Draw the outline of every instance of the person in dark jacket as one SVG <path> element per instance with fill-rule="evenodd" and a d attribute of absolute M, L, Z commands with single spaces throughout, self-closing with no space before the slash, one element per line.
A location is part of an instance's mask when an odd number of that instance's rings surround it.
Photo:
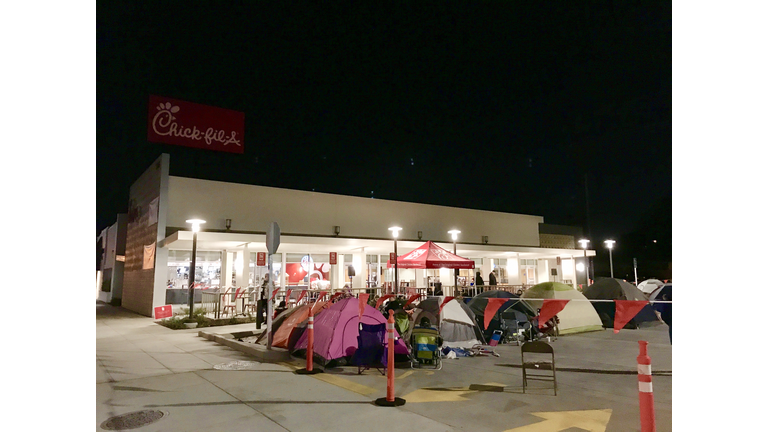
<path fill-rule="evenodd" d="M 663 307 L 660 312 L 662 320 L 668 325 L 669 329 L 670 344 L 672 344 L 672 303 L 664 304 L 663 303 Z M 666 293 L 662 295 L 662 301 L 672 301 L 671 295 L 671 291 L 669 294 Z"/>
<path fill-rule="evenodd" d="M 486 285 L 485 284 L 480 272 L 476 272 L 475 282 L 475 286 L 477 287 Z"/>
<path fill-rule="evenodd" d="M 489 283 L 492 287 L 493 286 L 497 285 L 497 281 L 496 277 L 495 270 L 489 274 Z"/>

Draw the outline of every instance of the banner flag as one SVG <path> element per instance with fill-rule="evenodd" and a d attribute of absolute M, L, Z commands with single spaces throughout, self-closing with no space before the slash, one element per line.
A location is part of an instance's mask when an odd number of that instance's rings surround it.
<path fill-rule="evenodd" d="M 270 298 L 270 301 L 272 301 L 275 297 L 277 293 L 280 289 L 281 288 L 276 288 L 273 292 Z"/>
<path fill-rule="evenodd" d="M 291 295 L 292 290 L 290 289 L 289 288 L 286 292 L 286 305 L 287 305 Z"/>
<path fill-rule="evenodd" d="M 539 314 L 539 328 L 543 328 L 545 323 L 564 309 L 567 304 L 570 300 L 568 299 L 544 299 L 542 307 Z"/>
<path fill-rule="evenodd" d="M 417 299 L 422 295 L 419 294 L 414 294 L 410 296 L 408 300 L 405 304 L 404 307 L 409 305 L 411 303 Z"/>
<path fill-rule="evenodd" d="M 297 305 L 301 300 L 304 296 L 305 296 L 307 292 L 306 290 L 302 290 L 302 291 L 297 300 Z"/>
<path fill-rule="evenodd" d="M 381 305 L 386 299 L 395 297 L 394 294 L 390 294 L 382 296 L 378 299 L 376 305 L 376 309 L 380 309 L 379 308 Z"/>
<path fill-rule="evenodd" d="M 314 303 L 312 304 L 311 309 L 313 310 L 317 303 L 317 302 L 321 301 L 321 299 L 328 293 L 325 291 L 321 291 L 318 295 L 318 296 Z"/>
<path fill-rule="evenodd" d="M 369 294 L 361 294 L 363 293 L 359 294 L 359 320 L 361 320 L 363 314 L 369 298 Z"/>
<path fill-rule="evenodd" d="M 148 245 L 144 245 L 144 249 L 143 262 L 142 269 L 153 269 L 154 267 L 156 242 L 151 243 L 153 244 Z"/>
<path fill-rule="evenodd" d="M 619 330 L 623 328 L 630 320 L 636 316 L 639 311 L 649 303 L 648 301 L 620 300 L 614 300 L 616 305 L 614 321 L 614 334 L 619 333 Z"/>
<path fill-rule="evenodd" d="M 439 314 L 440 314 L 444 305 L 455 298 L 456 297 L 448 296 L 447 296 L 441 304 L 439 308 L 438 316 Z M 439 316 L 438 317 L 439 320 Z"/>
<path fill-rule="evenodd" d="M 510 299 L 507 298 L 488 298 L 487 304 L 485 308 L 484 315 L 484 328 L 487 329 L 490 322 L 493 318 L 500 307 Z"/>
<path fill-rule="evenodd" d="M 333 294 L 329 300 L 329 302 L 331 302 L 336 298 L 343 294 L 343 292 L 338 292 L 334 294 Z"/>

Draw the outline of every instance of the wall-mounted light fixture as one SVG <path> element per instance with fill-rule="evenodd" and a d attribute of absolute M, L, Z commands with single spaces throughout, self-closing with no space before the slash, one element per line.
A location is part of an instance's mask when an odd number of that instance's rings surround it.
<path fill-rule="evenodd" d="M 482 236 L 482 242 L 485 244 L 489 243 L 488 242 L 488 236 Z"/>
<path fill-rule="evenodd" d="M 227 230 L 230 230 L 232 222 L 232 220 L 230 219 L 226 219 L 225 221 L 225 225 Z"/>
<path fill-rule="evenodd" d="M 340 233 L 340 226 L 334 226 L 334 232 L 337 237 Z"/>
<path fill-rule="evenodd" d="M 418 231 L 418 239 L 421 240 L 422 240 L 422 235 L 423 235 L 422 231 Z"/>

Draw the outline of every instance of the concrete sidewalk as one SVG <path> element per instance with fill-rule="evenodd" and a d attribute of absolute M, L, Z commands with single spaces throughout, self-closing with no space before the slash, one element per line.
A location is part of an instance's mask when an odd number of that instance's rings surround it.
<path fill-rule="evenodd" d="M 446 361 L 442 371 L 396 369 L 396 395 L 407 399 L 406 406 L 395 408 L 377 407 L 370 402 L 386 395 L 386 379 L 374 370 L 361 375 L 351 368 L 335 368 L 324 374 L 304 376 L 291 373 L 302 361 L 280 364 L 259 363 L 247 355 L 198 336 L 198 330 L 172 330 L 158 325 L 152 319 L 98 302 L 96 328 L 97 432 L 109 418 L 143 410 L 160 410 L 165 417 L 138 429 L 144 431 L 273 431 L 357 430 L 364 428 L 366 432 L 400 430 L 442 431 L 449 430 L 497 431 L 522 430 L 543 420 L 535 412 L 583 413 L 605 417 L 602 431 L 640 431 L 637 416 L 637 377 L 630 372 L 635 369 L 638 337 L 648 341 L 654 371 L 671 371 L 671 350 L 664 326 L 646 331 L 623 331 L 615 335 L 610 331 L 562 337 L 553 342 L 557 355 L 558 368 L 627 371 L 631 374 L 604 374 L 558 371 L 558 396 L 547 390 L 521 392 L 518 346 L 499 347 L 500 356 Z M 658 432 L 671 430 L 671 376 L 654 376 Z M 221 333 L 255 330 L 255 323 L 205 329 Z M 229 364 L 236 361 L 248 362 L 247 370 L 216 370 L 215 365 Z M 482 385 L 504 385 L 504 392 L 482 391 Z"/>
<path fill-rule="evenodd" d="M 390 431 L 392 421 L 425 431 L 445 431 L 453 428 L 407 411 L 377 407 L 371 404 L 371 398 L 310 377 L 292 374 L 293 368 L 281 365 L 258 363 L 246 371 L 215 370 L 214 365 L 236 361 L 253 361 L 247 355 L 196 336 L 199 330 L 172 330 L 156 324 L 152 319 L 104 304 L 97 304 L 97 350 L 96 367 L 97 407 L 96 430 L 104 430 L 99 426 L 111 417 L 148 409 L 163 411 L 168 415 L 160 420 L 142 427 L 141 431 L 317 431 L 320 426 L 325 430 L 357 430 L 364 424 L 367 431 Z M 217 328 L 224 332 L 254 330 L 254 323 Z"/>

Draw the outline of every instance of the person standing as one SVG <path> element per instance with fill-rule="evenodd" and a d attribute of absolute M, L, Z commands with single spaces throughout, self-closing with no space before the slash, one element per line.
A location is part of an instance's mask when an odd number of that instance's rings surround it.
<path fill-rule="evenodd" d="M 497 281 L 495 273 L 496 270 L 494 269 L 489 275 L 489 283 L 491 286 L 495 286 L 497 285 Z"/>
<path fill-rule="evenodd" d="M 484 286 L 484 281 L 482 277 L 480 271 L 476 272 L 475 282 L 475 286 L 477 287 L 481 287 Z"/>
<path fill-rule="evenodd" d="M 669 329 L 670 344 L 672 344 L 672 303 L 668 303 L 663 305 L 663 307 L 660 312 L 662 320 L 668 325 Z M 672 301 L 671 290 L 670 292 L 662 295 L 662 301 Z"/>

